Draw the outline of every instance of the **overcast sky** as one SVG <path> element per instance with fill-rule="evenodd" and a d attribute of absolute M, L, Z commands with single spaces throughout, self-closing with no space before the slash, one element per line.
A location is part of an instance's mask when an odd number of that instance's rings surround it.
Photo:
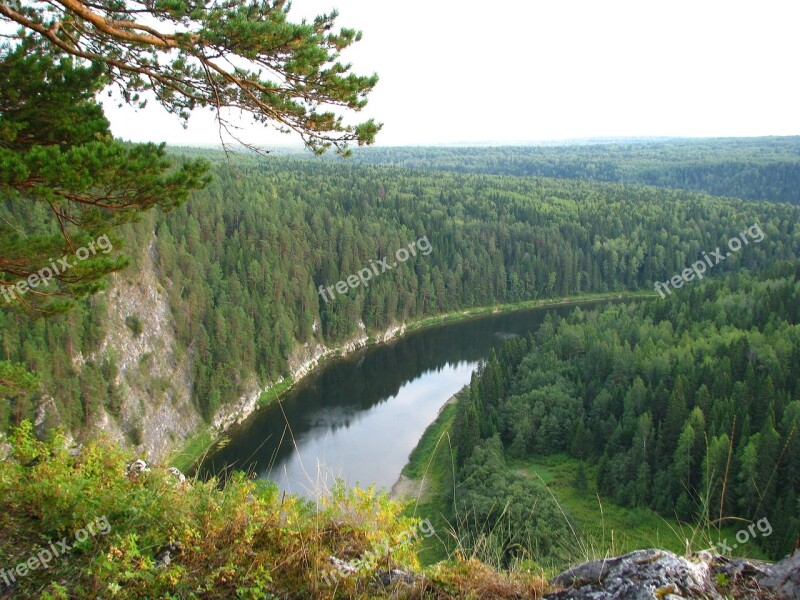
<path fill-rule="evenodd" d="M 359 119 L 369 115 L 384 123 L 378 145 L 445 144 L 467 142 L 514 142 L 616 136 L 739 136 L 800 134 L 800 33 L 800 1 L 709 1 L 491 0 L 406 0 L 400 3 L 377 0 L 294 0 L 292 14 L 298 18 L 339 9 L 339 25 L 363 30 L 364 38 L 344 55 L 358 74 L 377 72 L 381 79 Z M 136 141 L 164 141 L 180 144 L 218 143 L 219 139 L 210 113 L 197 113 L 187 130 L 154 104 L 143 111 L 106 107 L 115 136 Z M 248 124 L 243 138 L 264 145 L 294 143 L 295 139 Z"/>

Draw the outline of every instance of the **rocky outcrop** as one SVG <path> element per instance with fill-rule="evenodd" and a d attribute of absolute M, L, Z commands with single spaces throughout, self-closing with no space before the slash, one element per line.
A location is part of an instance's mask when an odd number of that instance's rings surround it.
<path fill-rule="evenodd" d="M 657 550 L 642 550 L 617 558 L 592 561 L 573 568 L 559 575 L 553 582 L 555 586 L 568 589 L 545 597 L 551 600 L 614 600 L 618 599 L 659 600 L 666 598 L 706 598 L 721 599 L 712 582 L 712 572 L 709 564 L 702 562 L 693 562 L 669 552 Z"/>
<path fill-rule="evenodd" d="M 739 587 L 760 591 L 769 595 L 763 596 L 754 595 L 748 597 L 760 597 L 775 598 L 779 600 L 795 600 L 800 599 L 800 549 L 796 549 L 794 553 L 778 563 L 772 564 L 745 559 L 737 559 L 717 557 L 713 560 L 715 574 L 723 575 L 730 582 L 734 588 Z"/>
<path fill-rule="evenodd" d="M 212 426 L 216 435 L 220 434 L 229 428 L 242 422 L 258 408 L 261 395 L 269 390 L 273 386 L 260 387 L 253 377 L 248 384 L 249 391 L 235 401 L 224 405 L 219 408 L 213 418 L 212 422 Z M 273 385 L 278 385 L 284 381 L 280 379 Z"/>
<path fill-rule="evenodd" d="M 552 584 L 562 590 L 543 596 L 547 600 L 669 600 L 691 599 L 722 600 L 726 598 L 788 600 L 797 600 L 800 596 L 800 551 L 773 565 L 759 561 L 729 558 L 704 551 L 690 558 L 680 557 L 668 551 L 650 549 L 633 552 L 621 557 L 588 562 L 568 570 L 555 578 Z"/>
<path fill-rule="evenodd" d="M 152 242 L 149 250 L 141 254 L 135 279 L 125 272 L 113 276 L 112 283 L 106 295 L 107 306 L 106 335 L 98 352 L 86 359 L 98 361 L 104 358 L 113 358 L 118 370 L 115 383 L 121 399 L 121 406 L 118 414 L 103 413 L 95 426 L 126 445 L 132 445 L 151 460 L 161 460 L 174 447 L 197 431 L 202 425 L 202 419 L 191 400 L 192 386 L 189 364 L 189 353 L 179 353 L 171 308 L 156 268 L 155 246 Z"/>
<path fill-rule="evenodd" d="M 137 258 L 136 270 L 112 274 L 108 290 L 97 295 L 106 305 L 105 336 L 97 350 L 86 356 L 77 351 L 70 356 L 73 368 L 79 373 L 89 361 L 97 365 L 107 361 L 116 366 L 116 376 L 113 382 L 119 406 L 113 412 L 102 406 L 89 429 L 104 432 L 106 436 L 153 461 L 160 462 L 199 431 L 207 426 L 192 399 L 193 385 L 191 372 L 192 348 L 182 351 L 176 335 L 173 313 L 166 290 L 172 283 L 158 271 L 155 239 Z M 364 323 L 358 322 L 355 336 L 339 345 L 330 347 L 315 341 L 297 346 L 288 359 L 290 378 L 295 381 L 305 376 L 327 358 L 349 354 L 375 342 L 386 342 L 405 333 L 405 325 L 396 325 L 372 337 L 368 335 Z M 255 374 L 235 373 L 233 377 L 242 378 L 243 394 L 237 399 L 221 406 L 211 420 L 211 434 L 216 436 L 245 420 L 258 409 L 260 397 L 274 386 L 284 383 L 283 378 L 265 385 L 257 380 Z M 36 428 L 39 435 L 62 424 L 63 420 L 52 397 L 45 395 L 37 403 Z M 313 329 L 319 333 L 320 323 L 316 319 Z"/>
<path fill-rule="evenodd" d="M 406 329 L 406 324 L 397 325 L 390 327 L 385 331 L 370 337 L 366 331 L 366 325 L 362 322 L 357 322 L 358 333 L 350 339 L 335 347 L 330 347 L 317 343 L 307 343 L 300 346 L 293 352 L 289 359 L 289 365 L 292 376 L 295 380 L 300 379 L 311 371 L 327 358 L 335 356 L 343 356 L 349 354 L 365 347 L 371 342 L 378 343 L 388 342 L 404 334 Z"/>

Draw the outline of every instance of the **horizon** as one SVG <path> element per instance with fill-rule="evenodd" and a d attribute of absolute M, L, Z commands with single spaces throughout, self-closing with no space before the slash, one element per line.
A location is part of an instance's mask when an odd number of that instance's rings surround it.
<path fill-rule="evenodd" d="M 795 25 L 800 19 L 800 6 L 785 1 L 767 0 L 758 9 L 714 0 L 700 5 L 684 0 L 663 7 L 626 0 L 615 0 L 601 5 L 584 0 L 560 4 L 498 2 L 489 9 L 481 2 L 445 0 L 431 7 L 420 0 L 410 0 L 399 11 L 365 0 L 296 0 L 288 17 L 295 21 L 338 9 L 337 26 L 361 30 L 364 38 L 343 52 L 341 61 L 352 63 L 355 74 L 377 73 L 380 79 L 364 111 L 345 114 L 345 122 L 354 123 L 371 117 L 385 125 L 377 137 L 377 146 L 480 144 L 480 140 L 515 146 L 533 141 L 631 137 L 708 138 L 800 135 L 796 107 L 800 102 L 800 86 L 794 77 Z M 182 145 L 215 144 L 221 140 L 210 110 L 196 110 L 185 128 L 154 101 L 138 113 L 129 107 L 117 108 L 115 99 L 102 99 L 115 136 L 134 141 L 165 141 Z M 291 144 L 296 138 L 239 119 L 236 113 L 225 113 L 238 124 L 243 141 L 260 146 Z"/>
<path fill-rule="evenodd" d="M 473 141 L 435 142 L 420 144 L 411 143 L 401 144 L 376 144 L 363 147 L 351 147 L 354 152 L 376 149 L 407 148 L 498 148 L 513 147 L 528 148 L 535 147 L 590 146 L 612 145 L 622 143 L 638 144 L 668 142 L 693 142 L 731 140 L 743 140 L 754 141 L 759 140 L 800 138 L 800 134 L 780 135 L 722 136 L 615 136 L 511 141 L 477 140 Z M 178 148 L 223 149 L 221 143 L 176 143 L 166 140 L 167 147 Z M 288 150 L 303 152 L 308 151 L 300 142 L 294 143 L 271 144 L 264 147 L 270 152 Z M 232 143 L 227 146 L 235 149 L 238 144 Z"/>

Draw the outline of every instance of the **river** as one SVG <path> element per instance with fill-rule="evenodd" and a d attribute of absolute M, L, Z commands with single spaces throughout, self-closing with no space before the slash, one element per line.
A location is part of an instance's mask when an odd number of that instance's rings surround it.
<path fill-rule="evenodd" d="M 395 341 L 363 349 L 353 355 L 327 363 L 303 379 L 278 402 L 257 413 L 243 425 L 231 431 L 226 440 L 211 452 L 199 469 L 200 476 L 221 475 L 234 469 L 247 471 L 257 477 L 275 480 L 281 489 L 313 498 L 328 489 L 336 478 L 341 478 L 349 485 L 376 485 L 390 490 L 426 427 L 433 422 L 444 403 L 468 382 L 474 368 L 508 337 L 526 334 L 536 329 L 550 310 L 564 316 L 575 306 L 563 305 L 484 316 L 412 332 Z"/>

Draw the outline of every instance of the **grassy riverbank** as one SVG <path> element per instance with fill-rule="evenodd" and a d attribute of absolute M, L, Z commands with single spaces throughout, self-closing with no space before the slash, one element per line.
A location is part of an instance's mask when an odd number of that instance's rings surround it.
<path fill-rule="evenodd" d="M 596 467 L 585 465 L 586 487 L 577 485 L 579 461 L 563 455 L 553 455 L 509 462 L 507 466 L 517 475 L 532 480 L 546 489 L 560 507 L 563 516 L 572 526 L 572 537 L 567 542 L 573 553 L 570 563 L 622 555 L 635 550 L 655 547 L 672 551 L 679 555 L 710 549 L 722 539 L 735 539 L 736 527 L 718 529 L 698 524 L 689 524 L 662 516 L 647 508 L 626 508 L 599 496 L 594 483 Z M 404 488 L 409 491 L 410 504 L 405 509 L 404 516 L 429 519 L 438 534 L 426 542 L 419 552 L 420 561 L 427 565 L 453 558 L 457 549 L 453 527 L 457 525 L 457 517 L 453 519 L 452 502 L 459 492 L 454 487 L 454 465 L 449 433 L 457 410 L 455 404 L 448 404 L 423 435 L 403 470 Z M 759 549 L 753 544 L 733 551 L 735 555 L 752 558 L 767 559 Z M 548 574 L 552 575 L 558 568 L 539 565 Z"/>
<path fill-rule="evenodd" d="M 409 461 L 403 469 L 401 477 L 409 478 L 407 489 L 413 490 L 411 502 L 404 511 L 405 516 L 429 519 L 437 535 L 427 540 L 419 552 L 420 560 L 425 564 L 431 564 L 448 558 L 454 547 L 453 539 L 450 534 L 451 526 L 447 518 L 451 511 L 449 504 L 452 500 L 454 479 L 454 458 L 449 433 L 457 411 L 456 403 L 448 401 L 435 420 L 425 431 L 409 457 Z M 455 397 L 456 401 L 461 391 Z"/>
<path fill-rule="evenodd" d="M 651 291 L 628 292 L 615 292 L 586 294 L 563 297 L 532 300 L 515 303 L 485 306 L 450 312 L 421 319 L 409 323 L 406 328 L 406 332 L 414 331 L 425 328 L 488 315 L 498 314 L 538 308 L 574 305 L 593 302 L 623 299 L 642 299 L 655 297 Z"/>

